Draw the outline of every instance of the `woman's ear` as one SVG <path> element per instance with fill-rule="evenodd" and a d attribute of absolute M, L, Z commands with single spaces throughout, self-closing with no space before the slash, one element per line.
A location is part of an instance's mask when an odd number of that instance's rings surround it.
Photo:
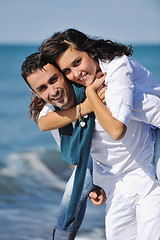
<path fill-rule="evenodd" d="M 91 54 L 90 56 L 91 58 L 95 58 L 95 54 Z"/>

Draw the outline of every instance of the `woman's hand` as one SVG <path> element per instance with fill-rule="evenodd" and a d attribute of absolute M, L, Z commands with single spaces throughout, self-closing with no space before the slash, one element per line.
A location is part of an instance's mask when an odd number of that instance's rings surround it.
<path fill-rule="evenodd" d="M 123 138 L 126 132 L 127 128 L 122 122 L 116 119 L 112 116 L 112 114 L 108 108 L 103 104 L 102 103 L 98 95 L 98 89 L 103 85 L 105 80 L 105 76 L 100 77 L 102 78 L 97 79 L 90 85 L 86 88 L 86 95 L 90 102 L 92 106 L 94 112 L 98 121 L 103 128 L 113 139 L 113 140 L 117 141 Z"/>
<path fill-rule="evenodd" d="M 90 85 L 86 87 L 86 91 L 88 91 L 90 89 L 94 90 L 96 92 L 100 89 L 102 88 L 100 87 L 105 85 L 105 76 L 102 76 L 102 77 L 95 79 L 95 81 Z"/>
<path fill-rule="evenodd" d="M 101 101 L 105 104 L 106 103 L 105 100 L 105 92 L 107 89 L 107 85 L 106 87 L 103 83 L 97 91 L 97 94 Z"/>
<path fill-rule="evenodd" d="M 96 91 L 98 96 L 103 103 L 105 103 L 105 91 L 107 90 L 107 86 L 104 83 L 105 76 L 101 74 L 103 73 L 100 72 L 98 74 L 97 72 L 96 78 L 97 84 L 96 82 L 97 87 Z M 87 97 L 84 102 L 81 104 L 81 108 L 83 103 L 83 107 L 86 109 L 88 109 L 88 112 L 92 112 L 93 110 L 92 106 L 89 101 Z"/>

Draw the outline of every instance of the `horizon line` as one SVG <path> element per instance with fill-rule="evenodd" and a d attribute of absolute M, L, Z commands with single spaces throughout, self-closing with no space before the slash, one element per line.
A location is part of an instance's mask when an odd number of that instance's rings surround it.
<path fill-rule="evenodd" d="M 0 45 L 7 45 L 5 46 L 9 45 L 13 45 L 18 46 L 16 45 L 23 46 L 39 46 L 43 43 L 41 42 L 18 42 L 12 41 L 14 42 L 0 42 Z M 160 45 L 160 42 L 156 41 L 152 42 L 148 42 L 144 41 L 143 43 L 143 41 L 129 42 L 125 41 L 127 42 L 120 42 L 123 44 L 128 45 L 126 44 L 137 45 Z"/>

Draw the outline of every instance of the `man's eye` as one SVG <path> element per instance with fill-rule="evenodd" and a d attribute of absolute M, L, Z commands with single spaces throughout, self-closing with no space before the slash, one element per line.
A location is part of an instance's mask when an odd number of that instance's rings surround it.
<path fill-rule="evenodd" d="M 68 69 L 64 69 L 63 72 L 65 74 L 67 74 L 71 71 Z"/>
<path fill-rule="evenodd" d="M 39 88 L 39 92 L 42 92 L 46 90 L 46 86 L 43 86 Z"/>
<path fill-rule="evenodd" d="M 49 80 L 49 84 L 54 84 L 57 80 L 59 76 L 55 76 L 53 77 Z"/>
<path fill-rule="evenodd" d="M 50 84 L 54 84 L 56 82 L 57 78 L 56 79 L 52 79 L 50 80 Z"/>

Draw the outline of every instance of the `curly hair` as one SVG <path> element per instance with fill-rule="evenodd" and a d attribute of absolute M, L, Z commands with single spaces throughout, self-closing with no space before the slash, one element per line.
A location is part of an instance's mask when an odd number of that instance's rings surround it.
<path fill-rule="evenodd" d="M 39 50 L 42 54 L 41 59 L 52 64 L 54 63 L 55 64 L 58 57 L 59 57 L 70 47 L 80 51 L 86 52 L 89 56 L 94 55 L 96 60 L 100 59 L 101 60 L 112 60 L 117 56 L 128 55 L 126 56 L 132 55 L 133 52 L 132 45 L 126 46 L 122 44 L 119 44 L 110 40 L 106 40 L 98 38 L 92 38 L 81 32 L 75 29 L 70 28 L 64 31 L 55 33 L 53 36 L 43 41 L 40 47 L 39 46 Z"/>

